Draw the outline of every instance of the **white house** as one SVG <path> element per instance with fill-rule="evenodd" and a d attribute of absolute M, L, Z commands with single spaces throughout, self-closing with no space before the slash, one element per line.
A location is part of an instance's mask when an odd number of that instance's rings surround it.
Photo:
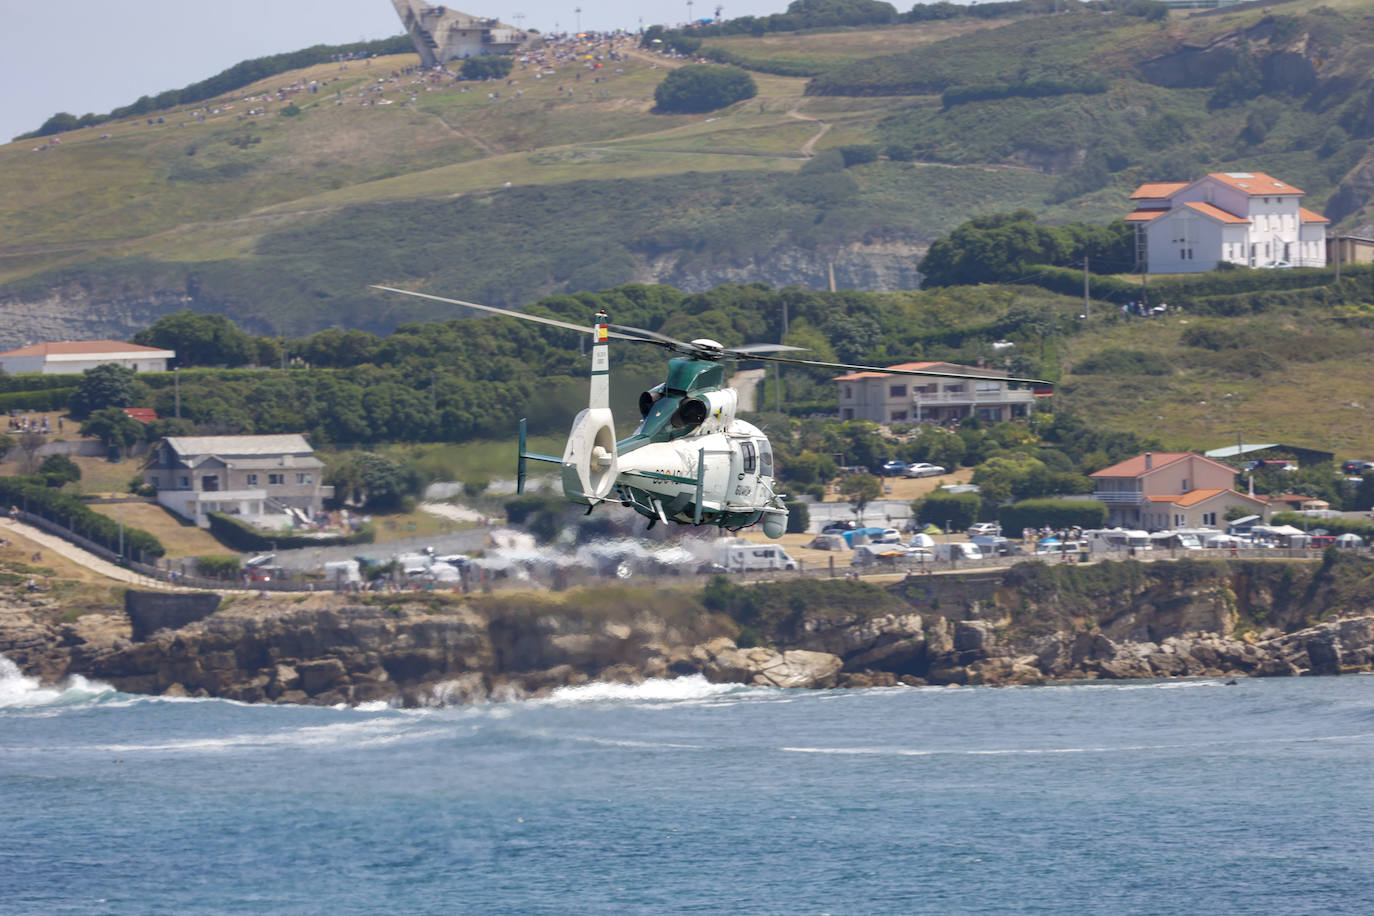
<path fill-rule="evenodd" d="M 1209 271 L 1223 262 L 1250 267 L 1262 267 L 1278 263 L 1298 267 L 1324 267 L 1327 262 L 1325 232 L 1330 220 L 1300 205 L 1305 192 L 1265 174 L 1256 172 L 1213 173 L 1191 182 L 1163 182 L 1143 184 L 1130 196 L 1137 209 L 1124 218 L 1144 236 L 1143 256 L 1148 273 L 1180 273 Z"/>
<path fill-rule="evenodd" d="M 945 422 L 972 416 L 994 422 L 1028 416 L 1036 394 L 1028 387 L 1014 387 L 1002 381 L 897 375 L 885 372 L 864 371 L 836 377 L 841 420 L 866 419 L 885 424 L 922 421 Z M 943 362 L 911 362 L 885 367 L 900 370 L 924 370 L 955 373 L 965 372 L 996 376 L 1008 375 L 1005 371 L 976 368 Z"/>
<path fill-rule="evenodd" d="M 304 523 L 321 511 L 323 499 L 332 496 L 333 488 L 321 485 L 323 466 L 302 434 L 168 437 L 153 448 L 143 470 L 144 478 L 156 488 L 159 504 L 204 528 L 209 526 L 209 512 L 222 512 L 261 526 Z"/>
<path fill-rule="evenodd" d="M 0 368 L 7 374 L 31 373 L 54 374 L 76 374 L 103 364 L 113 364 L 144 372 L 166 371 L 168 360 L 175 358 L 175 351 L 109 340 L 59 342 L 36 344 L 0 353 Z"/>

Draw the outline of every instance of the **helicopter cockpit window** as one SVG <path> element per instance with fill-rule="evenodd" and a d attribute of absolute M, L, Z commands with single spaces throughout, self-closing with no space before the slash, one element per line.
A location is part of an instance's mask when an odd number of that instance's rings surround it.
<path fill-rule="evenodd" d="M 766 439 L 759 439 L 756 444 L 758 450 L 759 472 L 762 476 L 772 477 L 774 475 L 773 464 L 773 459 L 770 442 Z"/>
<path fill-rule="evenodd" d="M 754 473 L 756 469 L 756 453 L 754 445 L 752 441 L 746 441 L 741 444 L 742 467 L 743 473 Z"/>

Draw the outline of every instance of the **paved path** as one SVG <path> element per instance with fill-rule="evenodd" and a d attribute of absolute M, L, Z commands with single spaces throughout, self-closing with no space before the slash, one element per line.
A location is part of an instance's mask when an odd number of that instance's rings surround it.
<path fill-rule="evenodd" d="M 18 521 L 6 518 L 0 520 L 0 526 L 34 543 L 46 551 L 60 555 L 98 574 L 114 580 L 146 588 L 154 588 L 164 590 L 186 590 L 173 588 L 165 583 L 114 564 L 60 538 Z"/>

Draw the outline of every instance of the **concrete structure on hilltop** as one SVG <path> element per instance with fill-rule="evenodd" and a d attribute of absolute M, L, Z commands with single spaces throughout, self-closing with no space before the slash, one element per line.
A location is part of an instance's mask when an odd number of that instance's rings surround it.
<path fill-rule="evenodd" d="M 1247 514 L 1263 514 L 1268 505 L 1266 499 L 1240 493 L 1233 488 L 1237 471 L 1230 466 L 1196 453 L 1182 452 L 1144 453 L 1091 474 L 1095 487 L 1092 497 L 1108 505 L 1108 525 L 1151 530 L 1182 528 L 1223 528 L 1227 510 L 1238 506 Z"/>
<path fill-rule="evenodd" d="M 167 361 L 176 357 L 175 351 L 143 346 L 111 340 L 44 343 L 32 345 L 0 353 L 0 368 L 7 374 L 33 373 L 50 374 L 76 374 L 103 364 L 113 364 L 144 372 L 167 371 Z"/>
<path fill-rule="evenodd" d="M 239 516 L 245 521 L 262 526 L 307 523 L 322 511 L 324 499 L 332 496 L 332 488 L 321 485 L 323 462 L 314 456 L 313 449 L 301 434 L 167 437 L 153 448 L 143 470 L 144 478 L 156 488 L 158 503 L 203 528 L 209 526 L 208 513 L 217 512 Z"/>
<path fill-rule="evenodd" d="M 1124 219 L 1136 227 L 1139 257 L 1148 273 L 1208 272 L 1222 263 L 1251 267 L 1324 267 L 1327 262 L 1325 232 L 1330 220 L 1299 205 L 1305 192 L 1260 172 L 1213 173 L 1191 182 L 1159 182 L 1144 184 L 1130 196 L 1137 208 Z"/>
<path fill-rule="evenodd" d="M 453 60 L 492 54 L 512 53 L 527 39 L 526 33 L 492 18 L 480 18 L 443 6 L 417 0 L 393 0 L 393 4 L 426 69 Z"/>
<path fill-rule="evenodd" d="M 889 373 L 865 371 L 837 377 L 840 419 L 865 419 L 884 424 L 922 421 L 943 423 L 973 416 L 983 420 L 997 422 L 1028 416 L 1036 394 L 1028 387 L 1012 387 L 1010 383 L 984 380 L 894 375 Z M 1003 371 L 982 369 L 943 362 L 911 362 L 885 367 L 900 370 L 927 370 L 952 373 L 967 372 L 996 376 L 1009 374 Z"/>

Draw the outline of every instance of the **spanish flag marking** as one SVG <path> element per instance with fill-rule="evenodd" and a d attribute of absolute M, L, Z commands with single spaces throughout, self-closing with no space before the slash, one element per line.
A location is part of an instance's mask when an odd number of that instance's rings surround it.
<path fill-rule="evenodd" d="M 606 324 L 598 324 L 596 327 L 596 343 L 604 343 L 608 342 L 608 330 Z"/>

